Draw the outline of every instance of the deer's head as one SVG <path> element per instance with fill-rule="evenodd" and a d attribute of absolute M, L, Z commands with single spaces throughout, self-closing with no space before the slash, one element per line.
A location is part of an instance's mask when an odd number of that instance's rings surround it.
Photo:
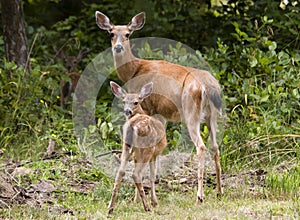
<path fill-rule="evenodd" d="M 77 56 L 70 56 L 64 53 L 64 51 L 57 51 L 59 57 L 64 61 L 65 65 L 66 68 L 68 73 L 78 72 L 78 66 L 79 62 L 87 56 L 90 51 L 89 47 L 84 49 L 80 50 Z"/>
<path fill-rule="evenodd" d="M 139 113 L 143 114 L 144 112 L 141 106 L 142 101 L 149 96 L 150 96 L 153 90 L 153 84 L 152 82 L 148 83 L 141 88 L 140 93 L 128 93 L 116 83 L 112 81 L 110 83 L 112 90 L 113 94 L 118 98 L 122 100 L 124 105 L 124 113 L 126 117 L 126 118 L 130 118 L 136 114 Z"/>
<path fill-rule="evenodd" d="M 96 18 L 96 22 L 100 29 L 108 31 L 110 35 L 111 39 L 112 49 L 114 54 L 121 54 L 125 51 L 126 47 L 130 48 L 129 43 L 129 38 L 132 33 L 136 30 L 138 30 L 142 28 L 145 22 L 145 14 L 146 13 L 142 12 L 134 16 L 130 22 L 126 25 L 114 25 L 107 16 L 102 13 L 98 11 L 97 10 L 95 14 Z"/>

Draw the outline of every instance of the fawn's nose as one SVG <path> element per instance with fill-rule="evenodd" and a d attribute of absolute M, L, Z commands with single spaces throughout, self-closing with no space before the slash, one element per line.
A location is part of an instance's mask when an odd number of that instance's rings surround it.
<path fill-rule="evenodd" d="M 125 109 L 124 112 L 124 113 L 126 116 L 130 116 L 132 113 L 133 112 L 129 109 Z"/>
<path fill-rule="evenodd" d="M 123 49 L 124 50 L 123 46 L 119 44 L 118 44 L 116 45 L 115 45 L 114 49 L 116 53 L 120 53 Z"/>

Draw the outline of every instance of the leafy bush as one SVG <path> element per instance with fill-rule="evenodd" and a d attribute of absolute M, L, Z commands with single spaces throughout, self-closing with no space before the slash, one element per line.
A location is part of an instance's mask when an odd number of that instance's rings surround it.
<path fill-rule="evenodd" d="M 32 65 L 33 67 L 31 74 L 25 74 L 23 69 L 17 66 L 13 63 L 5 63 L 4 69 L 0 69 L 0 83 L 1 105 L 0 132 L 0 145 L 2 150 L 6 151 L 8 155 L 26 157 L 38 156 L 45 151 L 49 138 L 51 138 L 57 142 L 58 146 L 67 147 L 66 143 L 73 139 L 72 128 L 72 123 L 65 118 L 65 111 L 58 106 L 59 100 L 59 84 L 58 76 L 49 71 L 42 71 L 43 67 L 36 65 Z M 8 71 L 12 72 L 12 78 L 8 77 L 6 73 Z M 69 144 L 67 148 L 71 148 Z"/>
<path fill-rule="evenodd" d="M 224 148 L 225 154 L 223 162 L 235 165 L 242 163 L 257 165 L 268 163 L 277 163 L 281 160 L 289 160 L 299 153 L 299 138 L 295 130 L 299 130 L 299 113 L 300 105 L 299 100 L 300 96 L 299 89 L 299 64 L 300 59 L 299 55 L 287 50 L 279 50 L 276 42 L 271 40 L 260 31 L 260 27 L 257 27 L 257 32 L 250 37 L 247 33 L 251 31 L 252 25 L 248 26 L 247 31 L 241 30 L 239 24 L 234 22 L 235 33 L 231 33 L 236 39 L 236 43 L 229 46 L 219 40 L 217 49 L 208 49 L 206 55 L 223 88 L 228 115 L 227 127 L 224 139 Z M 273 21 L 263 16 L 262 20 L 262 26 L 267 25 L 271 25 Z M 286 140 L 291 141 L 294 137 L 295 139 L 287 145 Z"/>

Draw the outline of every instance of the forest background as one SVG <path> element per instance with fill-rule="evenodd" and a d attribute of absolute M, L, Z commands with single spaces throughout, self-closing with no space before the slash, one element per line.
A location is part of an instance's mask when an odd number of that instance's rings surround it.
<path fill-rule="evenodd" d="M 78 66 L 81 72 L 93 58 L 111 46 L 108 34 L 97 27 L 94 14 L 97 10 L 107 14 L 115 24 L 127 24 L 136 13 L 146 11 L 146 23 L 142 30 L 135 32 L 132 38 L 149 37 L 160 37 L 174 40 L 188 46 L 197 51 L 194 57 L 196 62 L 205 61 L 208 68 L 221 84 L 226 115 L 226 120 L 222 125 L 224 129 L 220 140 L 221 160 L 224 175 L 232 175 L 252 171 L 264 172 L 263 192 L 257 197 L 293 201 L 289 214 L 299 217 L 299 205 L 296 201 L 300 191 L 300 145 L 300 36 L 299 1 L 247 0 L 210 1 L 152 0 L 147 1 L 95 0 L 49 0 L 7 1 L 1 0 L 2 26 L 0 40 L 0 142 L 2 171 L 12 164 L 34 170 L 38 169 L 55 170 L 56 175 L 51 177 L 32 172 L 27 176 L 23 174 L 16 177 L 18 186 L 30 185 L 41 180 L 56 179 L 62 171 L 52 166 L 69 157 L 73 160 L 82 161 L 86 156 L 78 146 L 78 141 L 75 135 L 71 107 L 62 108 L 60 104 L 60 93 L 61 81 L 69 81 L 64 62 L 57 51 L 76 56 L 84 47 L 91 50 Z M 115 118 L 111 110 L 113 97 L 107 82 L 113 80 L 120 82 L 113 70 L 95 102 L 95 126 L 91 129 L 101 137 L 108 151 L 120 148 L 120 135 L 113 125 Z M 6 16 L 23 18 L 26 41 L 26 59 L 19 59 L 18 56 L 24 56 L 20 50 L 9 56 L 10 51 L 6 50 L 8 42 L 5 27 Z M 182 135 L 184 125 L 168 123 L 168 152 L 181 148 L 193 153 L 193 149 Z M 108 201 L 112 180 L 99 170 L 94 167 L 84 171 L 92 173 L 84 179 L 101 183 L 101 188 L 108 189 L 99 191 L 98 196 L 104 198 L 104 203 Z M 64 158 L 52 158 L 55 162 L 45 161 L 45 154 L 52 140 L 56 147 L 52 152 L 65 153 Z M 18 2 L 24 10 L 24 16 L 10 14 L 6 7 L 13 2 Z M 3 200 L 4 207 L 1 211 L 6 218 L 12 217 L 14 206 Z M 182 58 L 186 52 L 180 43 L 174 47 L 170 47 L 170 51 Z M 154 58 L 159 48 L 146 47 L 140 54 Z M 206 142 L 209 133 L 204 125 L 202 134 Z M 72 208 L 72 213 L 76 215 L 76 209 L 71 204 L 65 205 Z M 285 211 L 275 209 L 282 215 Z M 125 187 L 125 194 L 131 191 Z M 170 58 L 174 63 L 178 60 Z M 189 61 L 183 59 L 182 64 Z M 47 212 L 42 208 L 41 213 Z"/>

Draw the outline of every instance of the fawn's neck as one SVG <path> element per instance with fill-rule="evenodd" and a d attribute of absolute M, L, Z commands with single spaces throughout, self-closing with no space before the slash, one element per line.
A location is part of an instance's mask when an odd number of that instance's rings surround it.
<path fill-rule="evenodd" d="M 131 115 L 127 116 L 126 117 L 127 121 L 128 120 L 139 114 L 142 115 L 147 114 L 145 112 L 141 107 L 141 105 L 139 108 L 134 111 Z"/>

